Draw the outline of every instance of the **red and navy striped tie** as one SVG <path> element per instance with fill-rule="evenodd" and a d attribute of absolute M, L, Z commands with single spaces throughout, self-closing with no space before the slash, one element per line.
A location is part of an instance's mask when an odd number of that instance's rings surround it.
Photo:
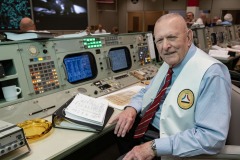
<path fill-rule="evenodd" d="M 171 81 L 173 70 L 172 72 L 172 68 L 169 68 L 166 78 L 165 83 L 162 88 L 159 92 L 150 106 L 142 118 L 135 131 L 134 138 L 140 138 L 144 135 L 147 130 L 149 125 L 159 106 L 159 104 L 169 85 Z"/>

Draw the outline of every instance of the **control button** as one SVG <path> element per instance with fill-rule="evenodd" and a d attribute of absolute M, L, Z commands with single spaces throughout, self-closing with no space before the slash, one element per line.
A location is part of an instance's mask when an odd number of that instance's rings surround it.
<path fill-rule="evenodd" d="M 45 48 L 43 51 L 44 54 L 47 54 L 48 52 Z"/>
<path fill-rule="evenodd" d="M 12 148 L 17 148 L 17 144 L 15 142 L 13 145 L 12 143 Z"/>
<path fill-rule="evenodd" d="M 5 150 L 1 150 L 2 155 L 4 152 L 5 154 Z"/>
<path fill-rule="evenodd" d="M 19 144 L 22 145 L 25 143 L 22 141 L 21 140 Z"/>
<path fill-rule="evenodd" d="M 97 89 L 96 91 L 95 89 L 94 94 L 97 95 L 98 93 Z"/>
<path fill-rule="evenodd" d="M 29 46 L 28 51 L 29 49 L 30 55 L 34 56 L 38 55 L 38 52 L 36 47 L 34 46 Z"/>

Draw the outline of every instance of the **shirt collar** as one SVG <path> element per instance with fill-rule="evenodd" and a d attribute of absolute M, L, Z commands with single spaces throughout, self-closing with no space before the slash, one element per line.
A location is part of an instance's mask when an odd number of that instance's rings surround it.
<path fill-rule="evenodd" d="M 191 58 L 195 53 L 197 49 L 195 45 L 192 43 L 187 53 L 182 61 L 177 65 L 173 68 L 173 70 L 174 74 L 178 75 L 181 71 L 182 69 L 189 60 L 190 58 L 191 60 Z"/>

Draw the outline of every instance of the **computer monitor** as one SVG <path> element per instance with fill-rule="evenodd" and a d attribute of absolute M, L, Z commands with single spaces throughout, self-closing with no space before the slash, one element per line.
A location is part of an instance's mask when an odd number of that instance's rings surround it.
<path fill-rule="evenodd" d="M 87 0 L 74 0 L 76 1 L 68 0 L 32 0 L 33 11 L 34 19 L 36 26 L 38 30 L 81 30 L 85 29 L 88 24 Z"/>
<path fill-rule="evenodd" d="M 4 31 L 7 30 L 19 30 L 19 24 L 22 18 L 27 17 L 31 18 L 31 9 L 30 0 L 17 0 L 12 1 L 8 0 L 5 0 L 0 2 L 1 9 L 0 10 L 0 30 Z"/>
<path fill-rule="evenodd" d="M 131 68 L 131 58 L 129 49 L 126 47 L 119 47 L 117 48 L 113 48 L 109 50 L 108 56 L 110 60 L 111 68 L 113 72 L 118 72 L 126 70 Z"/>
<path fill-rule="evenodd" d="M 78 53 L 66 55 L 63 60 L 64 66 L 65 66 L 65 70 L 68 82 L 71 83 L 78 83 L 89 80 L 94 79 L 97 75 L 97 71 L 96 62 L 94 57 L 92 53 L 88 52 L 83 52 L 85 53 Z"/>

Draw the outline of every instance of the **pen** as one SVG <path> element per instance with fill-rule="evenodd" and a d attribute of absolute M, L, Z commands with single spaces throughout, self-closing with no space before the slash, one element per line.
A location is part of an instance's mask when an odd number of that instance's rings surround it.
<path fill-rule="evenodd" d="M 47 110 L 55 107 L 56 106 L 50 106 L 50 107 L 43 109 L 30 113 L 29 112 L 29 116 L 42 112 L 47 111 Z"/>

